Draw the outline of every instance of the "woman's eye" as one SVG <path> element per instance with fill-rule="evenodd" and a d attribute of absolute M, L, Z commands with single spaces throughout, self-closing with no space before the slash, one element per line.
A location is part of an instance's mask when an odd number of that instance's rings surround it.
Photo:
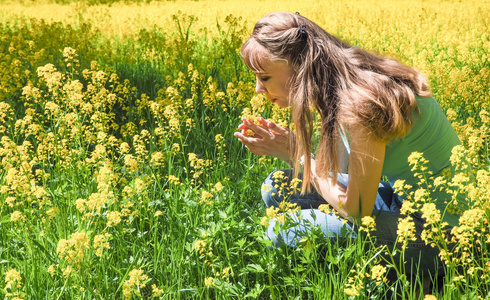
<path fill-rule="evenodd" d="M 270 78 L 271 77 L 261 77 L 260 80 L 264 82 L 268 81 Z"/>

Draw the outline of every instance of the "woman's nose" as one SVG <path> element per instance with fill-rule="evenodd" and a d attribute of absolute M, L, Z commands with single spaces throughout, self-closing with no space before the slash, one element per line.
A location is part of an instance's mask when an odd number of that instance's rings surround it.
<path fill-rule="evenodd" d="M 259 79 L 257 79 L 256 84 L 256 93 L 263 93 L 267 92 L 267 90 L 263 84 Z"/>

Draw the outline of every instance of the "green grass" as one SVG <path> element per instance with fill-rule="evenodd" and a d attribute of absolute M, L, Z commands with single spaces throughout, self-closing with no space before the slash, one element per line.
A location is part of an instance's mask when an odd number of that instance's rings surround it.
<path fill-rule="evenodd" d="M 361 284 L 359 299 L 423 299 L 421 278 L 411 279 L 400 272 L 391 280 L 378 284 L 365 276 L 379 260 L 379 249 L 370 249 L 366 240 L 360 238 L 337 241 L 324 238 L 319 230 L 313 230 L 307 237 L 316 248 L 276 249 L 264 237 L 265 229 L 259 222 L 266 212 L 260 196 L 260 184 L 271 171 L 286 167 L 283 163 L 270 159 L 261 160 L 247 151 L 233 136 L 242 113 L 253 93 L 253 76 L 240 61 L 237 50 L 244 36 L 242 19 L 230 17 L 220 26 L 221 34 L 209 44 L 207 36 L 190 35 L 192 16 L 175 16 L 180 31 L 167 36 L 158 28 L 142 31 L 135 37 L 122 40 L 109 40 L 99 31 L 86 24 L 75 27 L 32 20 L 2 25 L 2 39 L 11 41 L 16 50 L 12 54 L 4 42 L 1 48 L 2 84 L 0 99 L 11 107 L 11 114 L 0 118 L 5 129 L 2 133 L 0 185 L 4 187 L 0 196 L 0 275 L 13 268 L 20 272 L 22 284 L 17 288 L 0 287 L 5 298 L 12 299 L 7 293 L 17 291 L 26 299 L 122 299 L 125 284 L 133 269 L 142 269 L 148 277 L 143 286 L 132 286 L 133 298 L 150 297 L 152 283 L 163 290 L 162 299 L 241 299 L 245 298 L 274 299 L 349 299 L 344 290 L 351 279 Z M 488 298 L 490 281 L 484 276 L 489 254 L 485 253 L 471 264 L 447 267 L 447 274 L 432 293 L 439 298 L 464 299 Z M 59 82 L 64 87 L 77 78 L 83 86 L 81 101 L 95 106 L 107 99 L 111 92 L 116 96 L 115 104 L 106 104 L 91 112 L 70 105 L 67 95 L 50 91 L 47 84 L 36 75 L 36 68 L 52 62 L 66 78 Z M 73 233 L 84 233 L 89 239 L 89 245 L 83 249 L 83 256 L 57 251 L 61 239 L 69 240 Z M 100 84 L 82 71 L 90 68 L 91 61 L 98 61 L 100 65 L 93 73 L 117 74 L 119 80 Z M 61 51 L 68 46 L 76 48 L 80 66 L 68 66 Z M 93 246 L 94 236 L 111 234 L 100 258 Z M 21 93 L 26 85 L 38 87 L 43 95 L 28 99 Z M 108 197 L 103 202 L 79 209 L 77 199 L 89 201 L 92 197 Z M 121 212 L 122 221 L 115 225 L 108 225 L 110 212 Z M 61 108 L 51 116 L 46 110 L 47 101 L 55 102 Z M 162 152 L 162 166 L 151 162 L 151 154 Z M 137 160 L 135 170 L 124 161 L 131 153 Z M 488 149 L 479 151 L 484 158 L 480 163 L 488 169 Z M 161 54 L 151 60 L 143 55 L 156 48 Z M 268 104 L 261 115 L 269 118 L 275 111 Z M 20 211 L 25 219 L 11 220 L 13 211 Z M 210 204 L 203 202 L 203 190 L 211 193 Z M 29 109 L 35 110 L 32 122 L 24 119 Z M 29 132 L 28 124 L 39 124 L 39 132 Z M 34 187 L 43 188 L 46 194 L 37 198 Z M 176 114 L 166 114 L 164 108 L 174 105 Z M 225 137 L 220 148 L 214 138 L 219 134 Z M 162 109 L 156 112 L 151 109 L 152 102 L 160 104 Z M 126 141 L 130 148 L 126 154 L 119 146 Z M 213 288 L 205 285 L 206 278 L 214 278 Z M 19 148 L 26 140 L 32 144 L 31 149 Z M 472 274 L 468 273 L 469 266 L 482 266 Z M 463 104 L 459 104 L 458 118 L 463 119 Z M 62 274 L 69 265 L 73 270 L 68 277 Z M 180 184 L 172 184 L 169 174 L 179 179 Z M 189 153 L 195 153 L 200 162 L 190 160 Z M 237 92 L 227 88 L 229 81 L 237 87 Z M 172 129 L 172 116 L 181 127 Z M 144 136 L 143 129 L 150 133 L 141 141 L 135 135 Z M 49 176 L 42 178 L 36 175 L 36 170 Z M 219 182 L 224 186 L 220 191 L 214 186 Z M 7 197 L 16 197 L 11 207 Z M 480 102 L 489 104 L 488 94 Z M 54 276 L 47 271 L 54 265 Z M 78 257 L 80 261 L 70 261 L 70 257 Z M 195 246 L 204 241 L 202 250 Z M 454 278 L 465 276 L 454 283 Z"/>

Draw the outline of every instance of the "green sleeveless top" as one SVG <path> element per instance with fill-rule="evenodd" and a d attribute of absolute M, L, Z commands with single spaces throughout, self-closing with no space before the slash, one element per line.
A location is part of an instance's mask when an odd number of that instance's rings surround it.
<path fill-rule="evenodd" d="M 420 115 L 415 112 L 413 115 L 414 125 L 406 136 L 391 141 L 387 144 L 386 148 L 382 174 L 387 177 L 391 184 L 400 179 L 413 186 L 413 190 L 417 190 L 418 179 L 413 176 L 408 160 L 409 155 L 415 151 L 423 153 L 424 158 L 428 160 L 427 169 L 432 171 L 434 178 L 442 174 L 443 169 L 451 168 L 450 160 L 451 152 L 453 147 L 461 143 L 456 133 L 437 102 L 433 97 L 424 98 L 416 95 L 416 103 L 420 111 Z M 444 212 L 447 206 L 447 202 L 451 200 L 451 196 L 444 192 L 430 193 L 435 202 L 437 207 L 444 215 L 442 220 L 453 226 L 457 225 L 459 216 Z M 459 206 L 465 207 L 465 199 L 458 199 Z"/>

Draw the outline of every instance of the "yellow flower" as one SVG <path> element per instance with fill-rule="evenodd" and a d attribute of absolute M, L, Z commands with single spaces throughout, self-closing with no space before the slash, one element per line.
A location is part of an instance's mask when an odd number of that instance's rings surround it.
<path fill-rule="evenodd" d="M 222 134 L 218 134 L 215 136 L 215 140 L 216 144 L 221 144 L 224 140 L 224 138 Z"/>
<path fill-rule="evenodd" d="M 180 145 L 177 143 L 173 143 L 172 146 L 172 153 L 173 155 L 177 154 L 180 150 Z"/>
<path fill-rule="evenodd" d="M 120 147 L 120 152 L 124 154 L 128 153 L 130 149 L 130 147 L 128 143 L 124 142 L 120 144 L 119 149 Z"/>
<path fill-rule="evenodd" d="M 137 171 L 138 169 L 138 162 L 134 157 L 134 156 L 130 154 L 126 154 L 124 158 L 124 162 L 127 167 L 128 167 L 128 172 L 130 172 L 132 173 Z"/>
<path fill-rule="evenodd" d="M 145 287 L 148 279 L 148 277 L 144 272 L 142 269 L 133 269 L 133 270 L 129 272 L 129 277 L 123 284 L 123 294 L 126 300 L 132 299 L 132 294 L 134 293 L 137 295 L 141 294 L 139 292 L 140 289 Z"/>
<path fill-rule="evenodd" d="M 179 185 L 181 184 L 179 178 L 175 177 L 177 176 L 172 175 L 168 175 L 168 179 L 170 183 L 175 185 Z"/>
<path fill-rule="evenodd" d="M 433 295 L 429 294 L 427 294 L 424 296 L 424 300 L 437 300 L 437 297 Z"/>
<path fill-rule="evenodd" d="M 93 248 L 96 249 L 96 256 L 101 257 L 103 256 L 103 249 L 110 249 L 110 244 L 109 246 L 108 239 L 109 239 L 113 236 L 112 235 L 108 233 L 104 233 L 106 234 L 100 234 L 95 236 L 93 242 Z"/>
<path fill-rule="evenodd" d="M 266 209 L 266 215 L 270 218 L 268 219 L 272 219 L 276 218 L 279 210 L 278 208 L 271 206 Z"/>
<path fill-rule="evenodd" d="M 21 220 L 25 220 L 25 218 L 23 217 L 21 212 L 19 211 L 15 211 L 11 213 L 11 219 L 10 217 L 11 222 L 16 222 Z"/>
<path fill-rule="evenodd" d="M 352 286 L 351 286 L 347 288 L 344 288 L 344 293 L 348 295 L 349 296 L 356 297 L 360 295 L 359 292 L 356 287 Z"/>
<path fill-rule="evenodd" d="M 153 284 L 152 287 L 152 297 L 161 297 L 164 292 L 163 289 L 159 289 L 156 284 Z"/>
<path fill-rule="evenodd" d="M 475 209 L 470 209 L 465 211 L 461 217 L 459 219 L 459 224 L 462 226 L 467 226 L 470 228 L 479 228 L 480 225 L 483 220 L 483 218 L 485 215 L 485 211 L 479 208 L 473 208 Z"/>
<path fill-rule="evenodd" d="M 422 215 L 422 217 L 426 219 L 427 223 L 428 224 L 432 224 L 440 221 L 441 219 L 440 211 L 437 209 L 435 203 L 425 203 L 421 209 Z"/>
<path fill-rule="evenodd" d="M 165 158 L 163 153 L 158 151 L 159 152 L 156 152 L 152 153 L 150 162 L 154 164 L 156 166 L 163 166 L 164 164 Z"/>
<path fill-rule="evenodd" d="M 374 218 L 370 216 L 366 216 L 361 219 L 361 226 L 360 230 L 364 231 L 369 232 L 376 230 L 376 223 Z"/>
<path fill-rule="evenodd" d="M 204 255 L 207 249 L 207 242 L 203 240 L 197 240 L 194 245 L 194 248 L 201 256 Z"/>
<path fill-rule="evenodd" d="M 214 279 L 213 277 L 209 277 L 205 278 L 205 284 L 207 287 L 211 287 L 215 286 Z"/>
<path fill-rule="evenodd" d="M 381 265 L 375 265 L 371 270 L 371 278 L 376 281 L 377 286 L 378 285 L 382 282 L 386 281 L 386 279 L 384 276 L 386 272 L 387 268 Z"/>
<path fill-rule="evenodd" d="M 423 203 L 427 201 L 425 200 L 428 200 L 430 196 L 429 192 L 426 189 L 420 188 L 416 190 L 414 194 L 414 199 L 415 203 Z"/>
<path fill-rule="evenodd" d="M 416 211 L 413 206 L 413 202 L 412 204 L 409 200 L 405 200 L 404 202 L 403 200 L 402 206 L 400 210 L 400 213 L 404 215 L 410 215 L 410 214 L 415 212 Z"/>
<path fill-rule="evenodd" d="M 205 190 L 203 190 L 201 196 L 201 201 L 199 201 L 203 204 L 211 205 L 213 202 L 212 198 L 215 196 L 211 193 Z"/>
<path fill-rule="evenodd" d="M 64 278 L 68 278 L 73 271 L 72 267 L 70 266 L 72 265 L 68 265 L 66 268 L 62 269 L 62 274 Z"/>
<path fill-rule="evenodd" d="M 231 275 L 232 277 L 234 274 L 230 267 L 227 267 L 223 269 L 222 274 L 222 278 L 225 278 Z"/>
<path fill-rule="evenodd" d="M 214 190 L 219 191 L 223 190 L 224 187 L 221 182 L 217 182 L 214 187 Z"/>
<path fill-rule="evenodd" d="M 327 204 L 322 204 L 317 208 L 321 211 L 326 214 L 330 214 L 332 213 L 331 206 Z"/>
<path fill-rule="evenodd" d="M 53 276 L 56 274 L 55 266 L 54 265 L 50 265 L 48 268 L 48 270 L 47 270 L 50 275 Z"/>
<path fill-rule="evenodd" d="M 397 233 L 398 237 L 397 240 L 399 243 L 403 243 L 403 248 L 405 248 L 408 241 L 409 240 L 416 240 L 415 233 L 415 225 L 411 217 L 409 215 L 408 217 L 401 219 L 398 224 Z"/>
<path fill-rule="evenodd" d="M 90 248 L 89 241 L 89 237 L 83 232 L 76 232 L 71 235 L 70 240 L 62 239 L 58 242 L 57 248 L 57 252 L 60 258 L 65 260 L 69 263 L 79 263 L 83 261 L 85 257 L 85 250 Z"/>
<path fill-rule="evenodd" d="M 20 288 L 22 285 L 22 281 L 21 283 L 22 277 L 20 276 L 20 272 L 19 272 L 15 269 L 11 269 L 5 272 L 5 289 L 9 289 Z"/>
<path fill-rule="evenodd" d="M 108 219 L 107 226 L 117 226 L 121 221 L 121 213 L 118 211 L 113 211 L 108 213 L 107 218 Z"/>

